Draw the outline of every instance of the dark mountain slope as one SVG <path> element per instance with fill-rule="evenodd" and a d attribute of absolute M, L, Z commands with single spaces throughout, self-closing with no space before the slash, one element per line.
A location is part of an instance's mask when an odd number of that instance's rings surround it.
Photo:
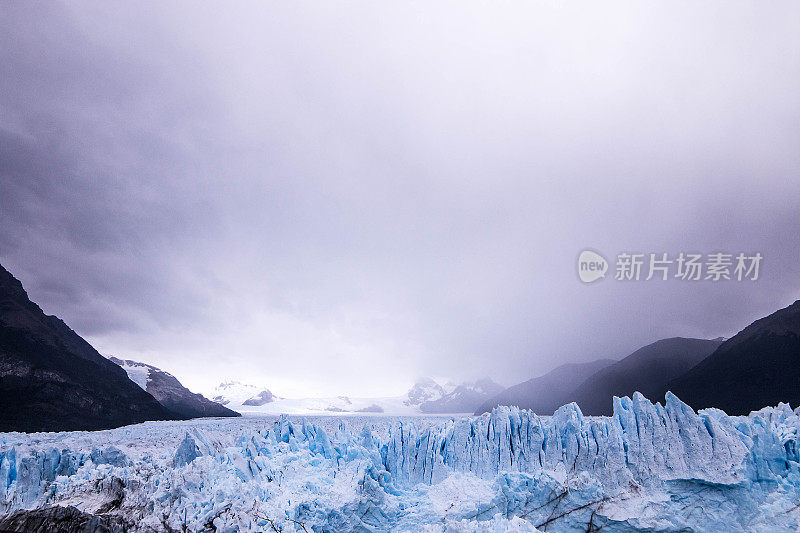
<path fill-rule="evenodd" d="M 121 368 L 103 357 L 89 344 L 57 317 L 45 315 L 37 305 L 30 301 L 20 282 L 0 265 L 0 406 L 0 431 L 55 431 L 110 428 L 150 420 L 175 418 L 149 394 L 132 382 Z"/>
<path fill-rule="evenodd" d="M 145 390 L 169 410 L 184 418 L 213 417 L 235 417 L 242 415 L 206 398 L 200 394 L 193 393 L 185 387 L 171 374 L 151 365 L 131 360 L 124 360 L 112 357 L 110 360 L 121 367 L 127 372 L 130 378 L 140 386 L 144 385 Z M 143 379 L 144 383 L 137 382 L 131 374 L 138 371 Z"/>
<path fill-rule="evenodd" d="M 574 400 L 571 394 L 581 383 L 601 369 L 615 362 L 609 359 L 603 359 L 586 363 L 571 363 L 562 365 L 543 375 L 513 386 L 503 391 L 480 405 L 475 414 L 487 412 L 500 405 L 512 405 L 531 410 L 541 415 L 552 415 L 557 408 Z"/>
<path fill-rule="evenodd" d="M 623 359 L 599 371 L 581 384 L 571 395 L 571 401 L 578 403 L 584 415 L 612 415 L 613 396 L 631 396 L 636 390 L 652 401 L 658 401 L 663 399 L 664 388 L 669 381 L 683 374 L 707 357 L 722 343 L 722 339 L 710 340 L 675 337 L 661 340 L 641 348 Z"/>
<path fill-rule="evenodd" d="M 791 305 L 755 322 L 725 342 L 712 354 L 684 375 L 676 378 L 665 387 L 694 408 L 717 407 L 732 415 L 743 415 L 766 406 L 773 406 L 780 402 L 787 402 L 796 408 L 800 402 L 800 300 Z"/>

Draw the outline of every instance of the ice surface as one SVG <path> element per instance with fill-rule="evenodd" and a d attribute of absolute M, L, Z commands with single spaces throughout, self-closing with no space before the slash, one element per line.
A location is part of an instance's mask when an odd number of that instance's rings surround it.
<path fill-rule="evenodd" d="M 389 416 L 408 416 L 432 413 L 472 413 L 477 405 L 474 398 L 489 395 L 493 392 L 492 386 L 501 387 L 486 379 L 456 385 L 451 383 L 443 387 L 431 378 L 424 378 L 417 381 L 405 395 L 378 397 L 355 397 L 343 396 L 327 397 L 283 398 L 275 396 L 266 388 L 234 381 L 223 382 L 214 389 L 207 393 L 207 397 L 239 413 L 275 416 L 282 414 L 310 416 L 338 413 L 345 415 L 364 413 L 374 413 Z M 437 400 L 443 400 L 442 405 L 430 405 Z M 262 397 L 266 397 L 269 401 L 263 401 Z"/>
<path fill-rule="evenodd" d="M 260 414 L 276 416 L 280 414 L 301 415 L 319 415 L 340 413 L 346 415 L 368 412 L 378 412 L 388 415 L 405 416 L 421 414 L 417 406 L 409 406 L 404 403 L 405 397 L 365 398 L 353 398 L 341 396 L 339 397 L 291 399 L 281 399 L 256 407 L 244 405 L 235 409 L 244 414 Z"/>
<path fill-rule="evenodd" d="M 352 398 L 344 396 L 336 397 L 306 398 L 293 399 L 277 398 L 273 401 L 258 405 L 238 404 L 234 402 L 227 403 L 226 406 L 243 414 L 275 416 L 282 414 L 310 416 L 321 415 L 340 414 L 344 416 L 367 412 L 376 412 L 387 415 L 402 416 L 418 415 L 422 413 L 417 406 L 410 406 L 404 403 L 405 397 Z"/>
<path fill-rule="evenodd" d="M 347 425 L 336 417 L 212 419 L 183 422 L 152 422 L 108 431 L 0 435 L 0 503 L 5 512 L 54 505 L 72 505 L 85 512 L 110 514 L 127 520 L 132 531 L 214 530 L 222 532 L 280 530 L 285 531 L 537 531 L 588 531 L 593 526 L 606 531 L 796 531 L 800 525 L 800 416 L 785 405 L 763 409 L 746 417 L 730 417 L 713 408 L 696 413 L 672 395 L 662 407 L 637 394 L 632 398 L 615 399 L 613 417 L 584 417 L 575 404 L 562 407 L 551 418 L 503 407 L 479 417 L 458 418 L 346 417 Z"/>

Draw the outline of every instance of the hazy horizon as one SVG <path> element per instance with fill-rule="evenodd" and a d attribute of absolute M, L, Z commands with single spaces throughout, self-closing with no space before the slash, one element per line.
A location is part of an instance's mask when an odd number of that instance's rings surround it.
<path fill-rule="evenodd" d="M 662 5 L 513 3 L 509 5 L 423 3 L 385 4 L 246 3 L 219 10 L 209 3 L 112 4 L 8 3 L 0 25 L 0 261 L 48 314 L 56 314 L 104 354 L 149 363 L 172 373 L 192 390 L 206 392 L 220 382 L 233 380 L 265 386 L 280 396 L 395 396 L 421 376 L 462 381 L 488 376 L 507 387 L 548 371 L 563 363 L 623 357 L 640 347 L 666 337 L 728 338 L 752 322 L 790 304 L 800 296 L 800 31 L 800 4 L 723 2 Z M 757 281 L 615 281 L 612 262 L 622 252 L 763 254 Z M 612 265 L 605 279 L 582 284 L 575 265 L 582 250 L 598 250 Z"/>

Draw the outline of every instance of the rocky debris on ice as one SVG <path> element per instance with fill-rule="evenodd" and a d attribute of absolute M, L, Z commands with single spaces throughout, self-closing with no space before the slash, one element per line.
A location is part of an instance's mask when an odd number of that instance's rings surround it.
<path fill-rule="evenodd" d="M 97 516 L 83 512 L 74 507 L 54 506 L 31 510 L 18 510 L 0 519 L 0 531 L 35 533 L 123 533 L 129 529 L 125 521 L 117 517 Z"/>

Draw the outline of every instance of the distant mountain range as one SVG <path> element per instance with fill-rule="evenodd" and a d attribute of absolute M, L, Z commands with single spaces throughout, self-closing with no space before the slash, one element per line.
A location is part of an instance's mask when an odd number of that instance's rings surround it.
<path fill-rule="evenodd" d="M 585 415 L 612 415 L 613 397 L 631 396 L 637 391 L 653 401 L 664 400 L 664 385 L 673 379 L 685 373 L 712 353 L 723 342 L 719 339 L 709 340 L 677 337 L 660 340 L 637 350 L 630 355 L 615 363 L 601 369 L 582 383 L 570 394 L 571 400 L 577 403 Z"/>
<path fill-rule="evenodd" d="M 221 382 L 210 395 L 213 401 L 233 409 L 244 406 L 254 407 L 261 406 L 274 401 L 277 399 L 270 390 L 265 388 L 243 383 L 237 381 Z"/>
<path fill-rule="evenodd" d="M 404 396 L 380 398 L 354 398 L 346 397 L 291 399 L 279 398 L 265 387 L 232 382 L 221 383 L 208 399 L 185 388 L 174 376 L 151 365 L 125 359 L 105 358 L 57 317 L 45 315 L 28 297 L 21 283 L 0 265 L 0 406 L 0 431 L 56 431 L 111 428 L 145 421 L 214 416 L 238 416 L 238 411 L 271 414 L 374 413 L 397 414 L 486 412 L 499 405 L 516 405 L 547 416 L 565 403 L 576 402 L 585 415 L 610 415 L 613 396 L 630 396 L 637 391 L 654 401 L 661 401 L 668 390 L 696 409 L 715 406 L 731 414 L 742 414 L 781 402 L 800 405 L 800 301 L 758 320 L 727 341 L 684 338 L 663 339 L 642 348 L 618 361 L 605 359 L 586 363 L 563 365 L 544 375 L 505 389 L 488 379 L 458 384 L 442 384 L 430 378 L 419 379 Z"/>
<path fill-rule="evenodd" d="M 129 378 L 150 394 L 160 403 L 169 410 L 183 418 L 242 416 L 240 414 L 204 397 L 200 394 L 193 393 L 185 387 L 171 374 L 151 365 L 130 360 L 125 360 L 113 357 L 109 359 L 127 372 Z"/>
<path fill-rule="evenodd" d="M 710 340 L 675 337 L 658 341 L 637 350 L 619 361 L 604 359 L 588 363 L 563 365 L 544 375 L 507 389 L 481 406 L 475 413 L 486 412 L 499 405 L 515 405 L 532 410 L 538 414 L 549 415 L 562 405 L 573 402 L 577 403 L 584 415 L 608 415 L 612 413 L 613 397 L 631 396 L 637 391 L 653 401 L 663 400 L 666 386 L 671 380 L 682 375 L 708 356 L 723 343 L 721 339 Z"/>
<path fill-rule="evenodd" d="M 695 409 L 716 407 L 731 415 L 745 415 L 752 411 L 784 402 L 796 407 L 800 404 L 800 299 L 791 305 L 753 323 L 726 341 L 720 338 L 712 340 L 681 338 L 664 339 L 641 348 L 618 362 L 601 360 L 581 365 L 571 364 L 563 365 L 544 375 L 509 388 L 484 403 L 476 410 L 476 414 L 486 412 L 499 405 L 516 405 L 548 416 L 560 405 L 575 401 L 585 415 L 611 415 L 613 396 L 631 396 L 636 390 L 652 401 L 663 401 L 668 390 Z"/>
<path fill-rule="evenodd" d="M 35 303 L 31 302 L 21 283 L 0 265 L 0 406 L 0 431 L 55 431 L 105 429 L 152 420 L 163 420 L 177 417 L 153 397 L 130 380 L 124 370 L 98 353 L 94 348 L 57 317 L 46 315 Z"/>

